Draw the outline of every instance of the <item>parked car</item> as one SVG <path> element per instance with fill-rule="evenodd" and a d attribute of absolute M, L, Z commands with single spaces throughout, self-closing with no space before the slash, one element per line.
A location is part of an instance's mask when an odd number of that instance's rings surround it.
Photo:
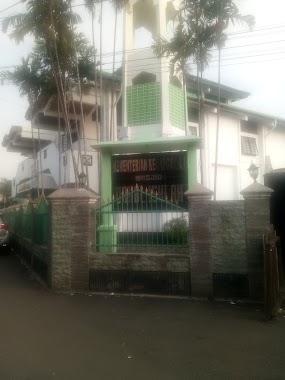
<path fill-rule="evenodd" d="M 1 213 L 0 215 L 0 252 L 4 251 L 8 252 L 9 248 L 10 241 L 9 236 L 9 232 L 8 225 L 6 221 L 4 216 Z"/>

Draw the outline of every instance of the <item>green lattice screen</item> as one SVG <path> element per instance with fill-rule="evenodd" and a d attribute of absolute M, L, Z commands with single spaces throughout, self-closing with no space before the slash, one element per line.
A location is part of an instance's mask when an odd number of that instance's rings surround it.
<path fill-rule="evenodd" d="M 127 88 L 127 105 L 128 125 L 131 126 L 144 125 L 157 124 L 161 123 L 161 88 L 159 82 L 150 83 L 142 84 L 131 86 Z"/>
<path fill-rule="evenodd" d="M 182 129 L 186 128 L 185 127 L 185 109 L 184 94 L 183 90 L 172 84 L 169 84 L 169 104 L 170 122 L 173 126 Z"/>

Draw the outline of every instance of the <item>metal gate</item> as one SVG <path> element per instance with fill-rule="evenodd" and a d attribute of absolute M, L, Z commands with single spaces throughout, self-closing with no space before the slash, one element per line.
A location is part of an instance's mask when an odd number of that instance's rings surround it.
<path fill-rule="evenodd" d="M 93 251 L 103 253 L 125 253 L 129 252 L 154 253 L 160 252 L 169 253 L 188 253 L 188 237 L 189 233 L 188 220 L 188 211 L 169 200 L 160 198 L 158 194 L 137 187 L 131 191 L 127 191 L 118 198 L 106 203 L 100 204 L 94 209 L 95 227 L 93 246 Z"/>
<path fill-rule="evenodd" d="M 280 250 L 278 250 L 278 245 L 279 239 L 276 235 L 276 231 L 273 231 L 268 234 L 264 236 L 264 300 L 265 316 L 266 320 L 270 320 L 277 317 L 281 301 L 280 294 L 280 281 L 282 281 L 282 272 L 281 257 Z"/>
<path fill-rule="evenodd" d="M 90 289 L 94 291 L 171 295 L 189 295 L 191 283 L 189 270 L 178 269 L 170 270 L 168 266 L 169 254 L 189 255 L 188 242 L 189 231 L 188 220 L 188 211 L 180 207 L 171 200 L 159 198 L 159 194 L 137 187 L 130 191 L 126 190 L 120 197 L 104 204 L 100 204 L 94 211 L 95 228 L 94 235 L 93 250 L 103 261 L 101 254 L 115 253 L 115 255 L 103 255 L 108 257 L 106 264 L 101 268 L 95 267 L 90 272 Z M 157 257 L 161 253 L 161 259 L 156 259 L 160 264 L 155 268 L 146 263 L 153 257 Z M 116 263 L 127 262 L 125 269 L 116 267 Z M 140 265 L 132 264 L 137 261 Z"/>

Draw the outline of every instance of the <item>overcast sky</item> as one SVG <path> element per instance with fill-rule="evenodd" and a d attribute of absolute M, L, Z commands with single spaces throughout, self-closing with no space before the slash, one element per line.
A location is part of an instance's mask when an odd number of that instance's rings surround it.
<path fill-rule="evenodd" d="M 284 93 L 285 83 L 284 65 L 285 61 L 285 0 L 272 0 L 268 2 L 261 0 L 238 0 L 241 12 L 253 14 L 257 20 L 254 30 L 249 33 L 239 26 L 232 30 L 223 53 L 222 72 L 221 79 L 222 83 L 251 93 L 251 97 L 235 104 L 248 108 L 285 118 L 285 97 Z M 25 119 L 25 112 L 27 108 L 27 103 L 25 99 L 20 97 L 17 88 L 0 85 L 0 143 L 2 143 L 3 136 L 8 133 L 12 125 L 29 126 L 29 124 Z M 23 44 L 17 45 L 7 36 L 0 32 L 0 50 L 1 54 L 0 69 L 19 64 L 21 57 L 26 56 L 32 45 L 32 40 L 28 37 Z M 113 46 L 113 29 L 114 25 L 112 8 L 104 1 L 105 12 L 103 17 L 104 35 L 104 68 L 109 69 L 112 56 L 107 54 L 112 52 Z M 17 165 L 24 158 L 14 153 L 7 153 L 5 149 L 0 147 L 0 177 L 11 178 L 15 176 Z M 16 4 L 18 0 L 7 0 L 2 2 L 0 10 L 0 19 L 4 17 L 21 11 L 23 5 L 19 4 L 6 10 L 5 9 Z M 83 16 L 84 22 L 81 28 L 91 38 L 91 18 L 84 10 L 81 0 L 77 0 L 73 3 L 80 5 L 74 9 Z M 214 52 L 213 60 L 205 74 L 206 79 L 217 80 L 217 62 Z M 122 41 L 118 32 L 118 39 L 116 49 L 119 53 L 122 49 Z M 120 65 L 121 54 L 117 53 L 116 57 L 117 65 Z M 119 22 L 119 32 L 122 28 L 122 21 L 120 17 Z M 142 46 L 146 44 L 146 39 L 142 37 Z"/>

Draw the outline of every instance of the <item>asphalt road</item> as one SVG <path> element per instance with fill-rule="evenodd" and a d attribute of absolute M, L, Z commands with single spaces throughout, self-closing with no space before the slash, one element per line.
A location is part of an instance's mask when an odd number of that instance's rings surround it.
<path fill-rule="evenodd" d="M 0 256 L 0 379 L 27 380 L 58 379 L 68 380 L 111 379 L 127 380 L 182 379 L 285 379 L 285 318 L 282 314 L 277 321 L 267 323 L 263 321 L 262 311 L 257 307 L 247 307 L 235 304 L 202 302 L 178 299 L 169 299 L 107 295 L 74 294 L 58 295 L 43 289 L 28 273 L 18 259 L 13 256 Z"/>

